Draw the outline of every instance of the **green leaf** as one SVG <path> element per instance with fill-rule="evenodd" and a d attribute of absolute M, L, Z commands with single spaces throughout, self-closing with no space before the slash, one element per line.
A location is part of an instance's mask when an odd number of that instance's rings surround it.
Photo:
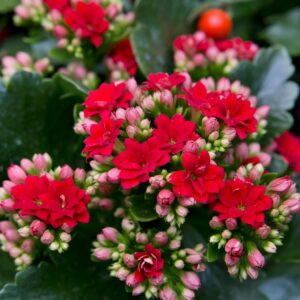
<path fill-rule="evenodd" d="M 0 117 L 1 137 L 0 150 L 1 154 L 0 161 L 0 167 L 2 172 L 12 162 L 17 162 L 24 157 L 31 157 L 34 153 L 41 152 L 48 152 L 54 159 L 54 163 L 68 163 L 77 165 L 81 146 L 80 138 L 74 133 L 73 128 L 74 123 L 72 113 L 73 106 L 79 99 L 78 95 L 65 97 L 65 91 L 52 79 L 43 80 L 36 74 L 32 73 L 20 72 L 15 75 L 10 82 L 6 90 L 0 94 Z"/>
<path fill-rule="evenodd" d="M 124 290 L 124 284 L 118 280 L 110 277 L 104 263 L 95 263 L 90 260 L 90 242 L 82 233 L 72 241 L 70 250 L 63 254 L 57 257 L 55 265 L 50 263 L 43 262 L 38 266 L 34 266 L 24 271 L 19 272 L 16 276 L 15 283 L 6 285 L 0 292 L 0 300 L 32 300 L 36 299 L 59 300 L 86 300 L 129 299 Z"/>
<path fill-rule="evenodd" d="M 251 93 L 258 98 L 258 104 L 261 105 L 267 104 L 272 108 L 279 110 L 288 110 L 292 108 L 298 95 L 299 89 L 297 85 L 293 82 L 287 81 L 293 73 L 295 69 L 293 65 L 286 49 L 281 47 L 271 47 L 273 48 L 262 49 L 255 58 L 253 62 L 245 61 L 239 64 L 237 68 L 232 71 L 231 80 L 239 80 L 244 85 L 250 87 Z"/>
<path fill-rule="evenodd" d="M 195 0 L 172 0 L 171 4 L 169 0 L 140 0 L 137 4 L 135 12 L 136 16 L 136 26 L 131 35 L 131 40 L 136 59 L 140 68 L 144 75 L 155 72 L 171 72 L 173 69 L 172 42 L 178 35 L 189 32 L 191 28 L 187 21 L 187 17 L 199 1 Z"/>
<path fill-rule="evenodd" d="M 155 210 L 155 206 L 156 202 L 155 199 L 145 199 L 143 195 L 139 195 L 141 196 L 131 196 L 129 200 L 131 204 L 130 211 L 136 221 L 145 222 L 153 221 L 154 220 L 158 218 L 158 216 Z"/>
<path fill-rule="evenodd" d="M 0 13 L 6 13 L 11 11 L 21 2 L 18 0 L 0 0 Z"/>
<path fill-rule="evenodd" d="M 278 174 L 275 172 L 268 172 L 270 173 L 266 173 L 262 175 L 260 182 L 261 185 L 267 185 L 273 180 L 277 178 L 278 178 Z"/>
<path fill-rule="evenodd" d="M 220 256 L 220 252 L 216 245 L 214 244 L 209 243 L 207 249 L 207 261 L 211 263 L 212 262 L 217 261 Z"/>
<path fill-rule="evenodd" d="M 279 44 L 285 46 L 288 50 L 291 55 L 296 56 L 300 55 L 300 30 L 299 32 L 300 24 L 300 7 L 297 7 L 283 14 L 270 18 L 271 25 L 266 28 L 262 34 L 270 43 L 275 44 Z"/>
<path fill-rule="evenodd" d="M 283 160 L 282 156 L 275 153 L 273 153 L 272 156 L 271 164 L 268 167 L 268 168 L 271 172 L 275 172 L 276 173 L 280 176 L 284 174 L 287 170 L 288 169 L 288 165 L 284 159 Z"/>
<path fill-rule="evenodd" d="M 12 259 L 11 258 L 7 253 L 1 252 L 0 253 L 0 267 L 1 265 L 0 272 L 0 288 L 2 288 L 5 284 L 9 282 L 13 282 L 14 280 L 15 271 L 15 267 Z"/>
<path fill-rule="evenodd" d="M 57 74 L 53 77 L 56 84 L 63 90 L 65 94 L 68 94 L 72 96 L 77 96 L 79 99 L 84 100 L 86 97 L 88 93 L 87 89 L 82 85 L 80 83 L 76 82 L 72 79 L 62 74 L 57 73 Z"/>

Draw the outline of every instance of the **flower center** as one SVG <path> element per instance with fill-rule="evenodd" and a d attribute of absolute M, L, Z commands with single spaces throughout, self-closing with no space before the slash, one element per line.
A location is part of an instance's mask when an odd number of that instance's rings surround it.
<path fill-rule="evenodd" d="M 237 207 L 239 210 L 244 211 L 245 209 L 245 204 L 239 204 Z"/>
<path fill-rule="evenodd" d="M 37 206 L 41 206 L 43 204 L 41 200 L 39 199 L 35 199 L 35 201 L 34 201 Z"/>
<path fill-rule="evenodd" d="M 59 197 L 61 200 L 61 208 L 65 208 L 66 204 L 66 199 L 65 195 L 61 194 L 63 195 L 60 195 Z"/>

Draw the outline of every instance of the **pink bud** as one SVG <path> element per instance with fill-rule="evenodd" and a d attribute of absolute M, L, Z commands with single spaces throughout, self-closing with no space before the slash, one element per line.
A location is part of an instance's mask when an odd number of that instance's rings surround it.
<path fill-rule="evenodd" d="M 3 233 L 9 229 L 15 229 L 15 228 L 14 224 L 9 221 L 1 221 L 0 224 L 0 231 Z"/>
<path fill-rule="evenodd" d="M 178 200 L 181 205 L 187 207 L 192 206 L 196 204 L 196 200 L 192 197 L 185 197 L 183 198 L 179 198 Z"/>
<path fill-rule="evenodd" d="M 129 273 L 129 271 L 123 268 L 120 269 L 116 272 L 116 276 L 119 280 L 124 281 L 125 281 Z"/>
<path fill-rule="evenodd" d="M 111 257 L 111 250 L 106 248 L 97 248 L 96 250 L 95 248 L 94 254 L 95 258 L 101 261 L 105 261 L 110 259 Z"/>
<path fill-rule="evenodd" d="M 99 203 L 98 204 L 101 210 L 106 211 L 111 211 L 113 208 L 113 201 L 110 199 L 104 198 L 106 199 L 100 199 Z"/>
<path fill-rule="evenodd" d="M 8 229 L 4 232 L 3 232 L 6 238 L 9 242 L 17 242 L 21 238 L 17 230 L 15 229 Z"/>
<path fill-rule="evenodd" d="M 70 234 L 66 232 L 62 232 L 59 237 L 62 242 L 69 243 L 71 240 L 71 236 Z"/>
<path fill-rule="evenodd" d="M 220 78 L 217 83 L 217 87 L 216 89 L 220 91 L 226 91 L 231 89 L 231 84 L 229 79 L 224 77 L 222 78 Z"/>
<path fill-rule="evenodd" d="M 225 138 L 226 138 L 230 141 L 232 141 L 236 136 L 236 130 L 233 128 L 229 127 L 225 127 L 222 131 L 223 134 Z"/>
<path fill-rule="evenodd" d="M 116 168 L 114 168 L 110 170 L 107 173 L 107 181 L 110 183 L 116 184 L 119 183 L 119 178 L 120 170 Z"/>
<path fill-rule="evenodd" d="M 157 233 L 156 233 L 154 237 L 155 242 L 160 246 L 165 246 L 168 242 L 168 234 L 166 232 L 162 231 Z"/>
<path fill-rule="evenodd" d="M 138 283 L 135 277 L 135 274 L 133 273 L 131 274 L 129 274 L 126 279 L 126 285 L 132 288 L 134 288 Z"/>
<path fill-rule="evenodd" d="M 243 253 L 243 244 L 238 240 L 234 238 L 232 238 L 226 243 L 225 247 L 225 251 L 232 256 L 239 257 L 241 257 Z"/>
<path fill-rule="evenodd" d="M 212 229 L 222 228 L 221 227 L 223 226 L 223 222 L 219 220 L 220 219 L 216 216 L 215 216 L 210 220 L 209 224 Z"/>
<path fill-rule="evenodd" d="M 24 52 L 17 52 L 16 57 L 17 61 L 19 62 L 21 66 L 26 67 L 27 67 L 32 63 L 32 59 L 30 55 Z"/>
<path fill-rule="evenodd" d="M 157 196 L 157 203 L 161 206 L 169 206 L 174 202 L 175 198 L 174 193 L 171 191 L 167 189 L 164 189 L 160 191 Z"/>
<path fill-rule="evenodd" d="M 157 277 L 149 278 L 149 281 L 151 285 L 155 286 L 159 286 L 163 284 L 165 279 L 162 273 L 161 275 Z"/>
<path fill-rule="evenodd" d="M 170 206 L 166 206 L 156 205 L 155 209 L 157 214 L 162 218 L 163 217 L 167 216 L 170 211 Z"/>
<path fill-rule="evenodd" d="M 271 196 L 273 203 L 273 207 L 278 207 L 280 203 L 281 199 L 280 201 L 280 196 L 277 194 L 272 194 Z"/>
<path fill-rule="evenodd" d="M 250 266 L 247 268 L 247 273 L 250 278 L 254 280 L 258 278 L 259 273 L 257 268 L 252 268 L 254 267 Z"/>
<path fill-rule="evenodd" d="M 16 7 L 15 10 L 17 16 L 24 20 L 29 19 L 31 15 L 30 11 L 26 6 L 22 6 L 20 5 Z"/>
<path fill-rule="evenodd" d="M 144 244 L 148 243 L 148 237 L 145 233 L 141 233 L 139 231 L 136 235 L 136 242 L 140 244 Z"/>
<path fill-rule="evenodd" d="M 141 116 L 137 109 L 135 108 L 128 108 L 126 111 L 125 115 L 127 120 L 129 123 L 130 124 L 135 124 L 135 123 L 140 121 L 141 120 Z"/>
<path fill-rule="evenodd" d="M 33 162 L 37 170 L 38 169 L 39 171 L 46 170 L 48 165 L 48 164 L 45 157 L 43 156 L 45 155 L 39 154 L 35 154 L 33 157 Z"/>
<path fill-rule="evenodd" d="M 239 144 L 236 148 L 236 154 L 238 158 L 238 159 L 243 160 L 247 158 L 248 158 L 249 155 L 248 146 L 246 143 L 243 143 Z"/>
<path fill-rule="evenodd" d="M 224 259 L 226 266 L 231 267 L 237 265 L 238 261 L 239 261 L 239 257 L 233 256 L 229 255 L 231 254 L 226 253 Z"/>
<path fill-rule="evenodd" d="M 27 172 L 29 172 L 33 170 L 34 169 L 34 165 L 33 162 L 28 159 L 22 159 L 20 163 L 21 167 Z"/>
<path fill-rule="evenodd" d="M 300 209 L 300 203 L 299 199 L 295 199 L 291 198 L 292 199 L 288 199 L 284 201 L 283 205 L 284 207 L 288 207 L 291 214 L 294 214 L 299 213 Z"/>
<path fill-rule="evenodd" d="M 155 175 L 157 176 L 150 177 L 149 182 L 154 189 L 157 189 L 165 186 L 166 182 L 163 177 L 162 175 Z"/>
<path fill-rule="evenodd" d="M 126 81 L 126 85 L 129 91 L 132 95 L 134 95 L 136 90 L 138 86 L 137 82 L 134 78 L 130 78 Z"/>
<path fill-rule="evenodd" d="M 232 218 L 227 218 L 229 219 L 226 219 L 225 223 L 227 228 L 230 230 L 232 230 L 236 229 L 237 225 L 237 223 L 236 219 Z"/>
<path fill-rule="evenodd" d="M 34 67 L 34 68 L 36 71 L 37 72 L 42 74 L 42 73 L 46 72 L 50 65 L 50 63 L 48 59 L 46 58 L 42 59 L 41 59 L 35 62 Z"/>
<path fill-rule="evenodd" d="M 256 232 L 262 239 L 266 239 L 269 236 L 271 229 L 268 225 L 265 224 L 263 225 L 256 230 Z"/>
<path fill-rule="evenodd" d="M 68 233 L 71 233 L 72 229 L 72 227 L 70 227 L 67 223 L 63 223 L 61 227 L 62 230 Z"/>
<path fill-rule="evenodd" d="M 185 152 L 187 152 L 198 153 L 199 149 L 199 146 L 197 142 L 195 141 L 187 141 L 182 151 Z"/>
<path fill-rule="evenodd" d="M 196 273 L 192 272 L 186 272 L 181 276 L 181 280 L 186 287 L 192 290 L 196 290 L 200 287 L 201 283 L 199 278 Z"/>
<path fill-rule="evenodd" d="M 103 235 L 106 239 L 115 243 L 118 243 L 118 237 L 119 233 L 118 232 L 115 228 L 111 227 L 106 227 L 102 229 L 102 233 Z"/>
<path fill-rule="evenodd" d="M 0 203 L 0 207 L 6 212 L 13 212 L 15 210 L 14 205 L 15 207 L 15 203 L 13 199 L 8 198 L 3 200 Z"/>
<path fill-rule="evenodd" d="M 60 25 L 56 25 L 54 28 L 53 33 L 54 31 L 54 35 L 58 38 L 64 38 L 68 33 L 67 29 L 63 26 Z"/>
<path fill-rule="evenodd" d="M 160 95 L 160 102 L 165 105 L 171 107 L 173 107 L 174 102 L 172 93 L 168 90 L 163 90 Z"/>
<path fill-rule="evenodd" d="M 190 89 L 192 84 L 192 79 L 189 73 L 187 72 L 179 72 L 179 74 L 185 77 L 185 80 L 182 85 L 185 89 Z"/>
<path fill-rule="evenodd" d="M 268 186 L 268 190 L 269 190 L 273 192 L 281 194 L 285 194 L 287 192 L 292 188 L 293 191 L 295 188 L 295 183 L 291 180 L 289 176 L 285 176 L 276 179 L 270 182 L 270 183 Z"/>
<path fill-rule="evenodd" d="M 124 230 L 129 232 L 132 231 L 135 227 L 135 225 L 133 221 L 127 218 L 124 218 L 121 223 L 121 225 L 123 229 Z"/>
<path fill-rule="evenodd" d="M 134 257 L 134 255 L 128 254 L 127 253 L 123 256 L 123 260 L 126 266 L 130 268 L 134 268 L 136 265 L 136 261 Z"/>
<path fill-rule="evenodd" d="M 9 179 L 14 183 L 17 184 L 25 183 L 24 182 L 27 176 L 25 172 L 22 168 L 17 165 L 13 165 L 13 163 L 8 169 L 7 171 Z"/>
<path fill-rule="evenodd" d="M 248 261 L 250 265 L 251 266 L 255 268 L 262 268 L 265 264 L 265 259 L 264 257 L 258 249 L 257 248 L 253 250 L 248 254 Z"/>
<path fill-rule="evenodd" d="M 146 96 L 148 97 L 145 97 L 142 103 L 142 107 L 147 110 L 152 110 L 154 108 L 154 104 L 155 105 L 153 100 L 151 96 Z"/>
<path fill-rule="evenodd" d="M 6 181 L 3 181 L 3 187 L 7 193 L 10 193 L 12 188 L 16 185 L 16 184 L 11 181 L 8 180 L 4 180 Z"/>
<path fill-rule="evenodd" d="M 192 265 L 199 264 L 201 262 L 202 258 L 203 257 L 199 254 L 191 254 L 193 255 L 189 255 L 186 259 L 186 262 L 190 264 L 194 264 Z"/>
<path fill-rule="evenodd" d="M 34 220 L 30 225 L 30 231 L 33 236 L 38 236 L 38 237 L 42 236 L 43 232 L 44 233 L 46 229 L 46 224 L 43 222 L 38 220 Z"/>
<path fill-rule="evenodd" d="M 42 243 L 48 245 L 52 243 L 54 239 L 54 237 L 52 233 L 48 230 L 46 230 L 42 235 L 40 240 L 41 240 Z"/>
<path fill-rule="evenodd" d="M 140 132 L 139 128 L 135 126 L 131 125 L 128 125 L 126 128 L 126 132 L 129 138 L 134 138 L 135 135 Z"/>
<path fill-rule="evenodd" d="M 159 296 L 160 300 L 175 300 L 177 299 L 177 295 L 176 294 L 171 288 L 167 286 L 168 287 L 166 287 L 160 291 Z"/>
<path fill-rule="evenodd" d="M 267 117 L 269 113 L 270 109 L 271 108 L 267 105 L 265 105 L 258 107 L 256 110 L 255 115 L 259 120 Z"/>
<path fill-rule="evenodd" d="M 32 239 L 28 239 L 24 241 L 21 246 L 22 250 L 23 250 L 28 253 L 31 253 L 34 249 L 35 244 L 33 240 Z"/>
<path fill-rule="evenodd" d="M 69 178 L 71 178 L 73 176 L 73 172 L 72 168 L 68 165 L 64 165 L 61 169 L 59 175 L 60 179 L 63 180 Z"/>
<path fill-rule="evenodd" d="M 181 244 L 182 243 L 178 240 L 172 240 L 169 245 L 169 248 L 173 250 L 175 250 L 179 248 L 180 248 Z"/>
<path fill-rule="evenodd" d="M 183 217 L 183 218 L 187 216 L 188 212 L 189 212 L 187 208 L 183 206 L 177 206 L 176 208 L 176 212 L 178 216 Z"/>
<path fill-rule="evenodd" d="M 78 169 L 75 169 L 74 177 L 76 181 L 80 182 L 81 184 L 85 179 L 86 173 L 84 169 L 76 168 Z"/>
<path fill-rule="evenodd" d="M 270 163 L 272 158 L 270 154 L 262 152 L 260 153 L 258 153 L 257 156 L 264 167 L 267 167 Z"/>
<path fill-rule="evenodd" d="M 205 119 L 203 126 L 204 126 L 205 135 L 207 136 L 212 133 L 212 132 L 220 130 L 219 129 L 219 125 L 220 127 L 219 123 L 216 118 L 213 117 Z"/>

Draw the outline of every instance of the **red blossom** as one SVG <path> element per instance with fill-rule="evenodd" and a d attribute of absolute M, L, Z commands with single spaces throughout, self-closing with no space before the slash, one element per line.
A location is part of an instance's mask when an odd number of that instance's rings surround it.
<path fill-rule="evenodd" d="M 102 44 L 103 38 L 103 34 L 108 30 L 109 26 L 109 22 L 105 18 L 105 12 L 103 8 L 98 4 L 94 2 L 86 3 L 80 0 L 76 5 L 75 9 L 70 9 L 66 11 L 65 16 L 65 23 L 80 37 L 85 39 L 89 39 L 94 46 L 98 47 Z"/>
<path fill-rule="evenodd" d="M 188 140 L 196 140 L 199 136 L 195 133 L 196 127 L 196 123 L 192 121 L 186 121 L 182 115 L 178 114 L 174 115 L 171 119 L 165 115 L 161 114 L 155 119 L 155 124 L 157 128 L 153 132 L 153 136 L 159 140 L 160 146 L 161 149 L 175 154 L 181 151 Z"/>
<path fill-rule="evenodd" d="M 75 185 L 73 179 L 69 178 L 63 181 L 53 180 L 54 181 L 49 181 L 46 176 L 39 177 L 37 176 L 28 176 L 23 184 L 19 184 L 12 188 L 11 194 L 15 202 L 15 209 L 19 210 L 20 215 L 25 216 L 35 216 L 46 223 L 51 225 L 55 228 L 58 228 L 65 224 L 73 228 L 78 222 L 85 223 L 89 222 L 89 214 L 87 209 L 87 205 L 90 200 L 89 196 L 81 189 Z"/>
<path fill-rule="evenodd" d="M 300 173 L 300 138 L 296 136 L 289 132 L 285 132 L 276 140 L 277 142 L 277 151 L 288 161 L 289 165 L 292 169 L 298 173 Z"/>
<path fill-rule="evenodd" d="M 85 117 L 90 117 L 95 115 L 102 116 L 102 115 L 115 110 L 118 108 L 127 108 L 131 99 L 133 98 L 132 94 L 128 91 L 125 82 L 118 83 L 120 84 L 114 83 L 109 83 L 111 84 L 104 83 L 100 85 L 98 89 L 90 92 L 84 103 L 85 107 L 84 112 Z"/>
<path fill-rule="evenodd" d="M 169 181 L 173 186 L 173 190 L 175 195 L 179 197 L 193 197 L 197 202 L 204 203 L 212 202 L 215 198 L 215 194 L 219 192 L 223 181 L 224 175 L 224 169 L 212 163 L 208 151 L 201 151 L 198 155 L 190 152 L 183 153 L 182 158 L 182 165 L 184 168 L 184 170 L 176 171 L 171 174 Z"/>
<path fill-rule="evenodd" d="M 137 186 L 141 183 L 149 180 L 149 173 L 153 172 L 156 168 L 165 164 L 169 162 L 170 158 L 167 152 L 160 150 L 159 146 L 159 142 L 156 138 L 152 138 L 142 143 L 140 143 L 132 139 L 126 139 L 125 144 L 126 150 L 122 152 L 114 158 L 113 163 L 120 171 L 119 177 L 121 181 L 121 184 L 124 189 L 129 189 L 133 188 Z"/>
<path fill-rule="evenodd" d="M 161 255 L 161 250 L 156 248 L 151 244 L 150 243 L 145 246 L 145 251 L 143 252 L 136 252 L 135 251 L 134 256 L 138 263 L 138 267 L 136 271 L 135 272 L 135 283 L 137 284 L 144 281 L 147 278 L 156 278 L 161 276 L 163 272 L 164 262 Z"/>
<path fill-rule="evenodd" d="M 87 153 L 87 159 L 96 155 L 108 156 L 111 155 L 115 142 L 119 133 L 119 130 L 123 123 L 123 120 L 119 119 L 117 120 L 113 120 L 106 116 L 97 124 L 91 126 L 90 132 L 90 136 L 85 139 L 84 144 L 85 142 L 85 147 L 83 150 L 83 152 Z"/>
<path fill-rule="evenodd" d="M 144 89 L 147 90 L 156 91 L 160 91 L 166 89 L 170 90 L 171 89 L 180 85 L 185 81 L 185 77 L 179 73 L 174 73 L 170 75 L 167 73 L 155 73 L 157 74 L 152 74 L 148 75 L 147 79 L 148 79 L 144 84 Z"/>
<path fill-rule="evenodd" d="M 138 67 L 137 63 L 135 59 L 129 39 L 125 39 L 117 44 L 115 48 L 109 53 L 109 57 L 113 60 L 114 63 L 121 63 L 129 74 L 132 76 L 136 75 Z"/>
<path fill-rule="evenodd" d="M 51 10 L 56 10 L 62 13 L 65 13 L 67 9 L 71 8 L 71 1 L 69 0 L 44 0 L 44 2 L 48 7 Z"/>
<path fill-rule="evenodd" d="M 219 201 L 213 206 L 213 210 L 219 213 L 219 219 L 223 220 L 231 218 L 237 219 L 238 217 L 244 223 L 249 225 L 254 228 L 258 228 L 263 225 L 265 220 L 264 211 L 269 210 L 272 206 L 272 200 L 270 196 L 265 195 L 265 186 L 254 186 L 251 182 L 243 181 L 239 179 L 233 180 L 228 180 L 223 188 L 219 191 Z"/>

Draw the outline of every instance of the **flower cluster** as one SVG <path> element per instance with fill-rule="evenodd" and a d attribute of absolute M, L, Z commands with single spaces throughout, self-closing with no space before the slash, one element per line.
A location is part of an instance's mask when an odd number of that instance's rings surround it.
<path fill-rule="evenodd" d="M 29 72 L 35 72 L 45 76 L 53 71 L 53 67 L 50 63 L 49 59 L 45 58 L 34 60 L 28 53 L 24 52 L 17 52 L 15 57 L 11 56 L 4 56 L 2 59 L 2 71 L 4 82 L 7 84 L 12 76 L 17 72 L 22 70 Z"/>
<path fill-rule="evenodd" d="M 125 80 L 136 75 L 138 68 L 137 63 L 135 59 L 129 39 L 125 39 L 117 44 L 111 52 L 107 56 L 105 60 L 106 67 L 108 68 L 110 75 L 109 74 L 110 81 Z"/>
<path fill-rule="evenodd" d="M 73 228 L 79 223 L 88 223 L 90 218 L 87 206 L 90 202 L 90 198 L 87 194 L 84 189 L 87 184 L 85 172 L 83 169 L 77 169 L 73 171 L 70 166 L 66 165 L 52 169 L 52 161 L 48 154 L 35 154 L 32 160 L 26 159 L 22 159 L 20 165 L 11 165 L 7 172 L 9 180 L 5 180 L 0 190 L 0 205 L 1 215 L 8 219 L 0 223 L 1 241 L 3 250 L 8 252 L 15 260 L 16 264 L 20 269 L 30 264 L 39 253 L 42 245 L 51 250 L 61 252 L 68 248 L 68 244 L 71 240 L 71 233 Z"/>
<path fill-rule="evenodd" d="M 134 18 L 132 12 L 125 14 L 123 12 L 122 2 L 117 0 L 95 0 L 85 1 L 81 0 L 77 1 L 65 0 L 22 0 L 21 4 L 16 7 L 15 12 L 15 23 L 18 25 L 35 24 L 40 25 L 47 31 L 51 32 L 58 40 L 57 47 L 65 49 L 79 58 L 83 56 L 83 48 L 86 44 L 86 42 L 96 48 L 100 47 L 104 41 L 118 40 L 131 24 Z"/>
<path fill-rule="evenodd" d="M 215 40 L 206 36 L 204 32 L 198 31 L 193 34 L 183 35 L 176 38 L 173 44 L 173 47 L 175 52 L 174 57 L 176 68 L 179 71 L 186 71 L 190 73 L 194 79 L 198 79 L 207 76 L 221 77 L 227 74 L 242 60 L 253 60 L 259 49 L 257 45 L 249 41 L 244 41 L 240 38 L 236 38 L 221 40 Z"/>
<path fill-rule="evenodd" d="M 121 222 L 122 231 L 120 232 L 114 228 L 110 227 L 103 228 L 101 234 L 97 234 L 97 240 L 94 244 L 93 256 L 95 260 L 104 261 L 111 259 L 112 263 L 109 268 L 111 276 L 117 277 L 119 280 L 124 281 L 134 297 L 144 293 L 147 299 L 154 297 L 161 299 L 193 299 L 195 295 L 194 291 L 200 287 L 201 282 L 196 272 L 204 271 L 205 267 L 202 262 L 205 250 L 202 244 L 195 245 L 195 248 L 182 248 L 181 243 L 182 235 L 181 237 L 176 227 L 170 227 L 165 231 L 155 231 L 151 230 L 144 232 L 139 228 L 138 224 L 127 218 L 123 218 Z"/>

